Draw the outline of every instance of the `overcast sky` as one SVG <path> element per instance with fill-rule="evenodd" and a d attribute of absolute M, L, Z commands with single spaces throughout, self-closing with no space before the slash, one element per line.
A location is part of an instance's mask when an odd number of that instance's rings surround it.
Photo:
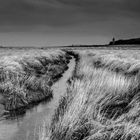
<path fill-rule="evenodd" d="M 60 45 L 83 44 L 102 44 L 107 43 L 111 40 L 113 36 L 118 39 L 121 38 L 127 38 L 140 37 L 140 0 L 0 0 L 0 44 L 7 46 L 47 46 Z"/>

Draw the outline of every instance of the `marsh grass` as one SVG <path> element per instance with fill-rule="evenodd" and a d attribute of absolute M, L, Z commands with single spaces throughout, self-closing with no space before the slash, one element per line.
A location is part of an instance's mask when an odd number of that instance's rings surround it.
<path fill-rule="evenodd" d="M 58 50 L 51 52 L 51 51 L 40 53 L 39 52 L 34 54 L 33 52 L 28 54 L 15 54 L 8 56 L 2 56 L 0 59 L 0 93 L 3 97 L 3 100 L 0 102 L 4 105 L 5 109 L 9 111 L 28 106 L 30 104 L 52 97 L 52 92 L 50 88 L 52 84 L 58 80 L 62 75 L 65 70 L 67 69 L 67 65 L 69 62 L 70 57 L 68 57 L 66 53 L 63 51 L 57 51 Z"/>
<path fill-rule="evenodd" d="M 136 140 L 140 139 L 140 89 L 140 78 L 139 74 L 140 68 L 140 60 L 128 56 L 120 57 L 120 55 L 112 54 L 100 54 L 92 53 L 88 54 L 84 54 L 80 54 L 80 58 L 77 63 L 76 69 L 73 77 L 66 83 L 68 84 L 67 91 L 61 99 L 53 117 L 51 122 L 51 126 L 48 135 L 46 139 L 49 140 Z"/>

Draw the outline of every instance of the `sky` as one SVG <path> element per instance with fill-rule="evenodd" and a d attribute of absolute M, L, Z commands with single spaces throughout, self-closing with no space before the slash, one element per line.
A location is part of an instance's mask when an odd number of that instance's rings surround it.
<path fill-rule="evenodd" d="M 140 37 L 140 0 L 0 0 L 0 44 L 4 46 L 51 46 L 72 45 L 87 44 L 106 44 L 114 37 L 117 39 L 133 38 Z"/>

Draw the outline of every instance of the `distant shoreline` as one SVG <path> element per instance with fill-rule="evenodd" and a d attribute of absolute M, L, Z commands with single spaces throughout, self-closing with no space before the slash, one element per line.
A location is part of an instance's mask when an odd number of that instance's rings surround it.
<path fill-rule="evenodd" d="M 0 49 L 20 49 L 18 50 L 26 49 L 24 50 L 29 49 L 43 49 L 41 50 L 50 49 L 85 49 L 83 48 L 88 49 L 95 49 L 93 48 L 98 49 L 113 49 L 111 48 L 116 49 L 139 49 L 140 47 L 140 45 L 136 45 L 135 44 L 131 45 L 77 45 L 61 46 L 42 46 L 38 47 L 30 46 L 18 46 L 20 47 L 14 46 L 0 46 Z"/>

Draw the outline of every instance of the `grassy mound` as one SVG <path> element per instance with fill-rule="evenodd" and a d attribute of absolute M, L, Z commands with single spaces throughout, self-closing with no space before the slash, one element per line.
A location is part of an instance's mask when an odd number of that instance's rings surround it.
<path fill-rule="evenodd" d="M 77 63 L 76 74 L 73 78 L 69 80 L 67 92 L 65 94 L 61 99 L 58 107 L 55 112 L 54 116 L 53 116 L 49 133 L 46 139 L 49 140 L 112 140 L 136 140 L 140 139 L 140 89 L 140 78 L 139 74 L 140 70 L 140 61 L 133 58 L 127 57 L 122 57 L 114 55 L 106 54 L 97 54 L 91 53 L 89 54 L 81 54 L 79 62 Z"/>
<path fill-rule="evenodd" d="M 17 53 L 13 54 L 9 56 L 4 56 L 4 55 L 0 57 L 0 93 L 3 97 L 1 101 L 1 102 L 4 106 L 6 110 L 14 110 L 23 107 L 27 106 L 32 103 L 40 101 L 46 98 L 52 97 L 52 92 L 50 88 L 53 83 L 57 81 L 68 67 L 67 64 L 68 64 L 71 57 L 67 55 L 68 54 L 62 51 L 49 51 L 41 52 L 39 49 L 37 52 L 31 51 L 30 53 L 26 53 L 26 50 L 24 54 Z"/>

